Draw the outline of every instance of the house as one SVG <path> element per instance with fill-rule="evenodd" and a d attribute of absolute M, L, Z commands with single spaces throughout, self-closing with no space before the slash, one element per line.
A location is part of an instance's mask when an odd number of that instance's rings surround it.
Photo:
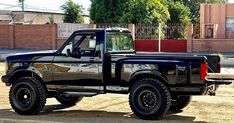
<path fill-rule="evenodd" d="M 0 11 L 0 23 L 11 24 L 38 24 L 55 23 L 63 23 L 63 21 L 64 13 L 60 12 L 54 12 L 36 11 Z M 89 16 L 85 15 L 83 15 L 85 20 L 85 23 L 90 23 L 90 20 Z"/>
<path fill-rule="evenodd" d="M 229 39 L 234 38 L 234 4 L 232 3 L 226 3 L 220 4 L 220 3 L 218 4 L 201 4 L 200 7 L 200 37 L 202 38 L 206 38 L 225 39 Z"/>
<path fill-rule="evenodd" d="M 12 17 L 10 15 L 8 11 L 0 11 L 0 24 L 8 24 L 12 21 Z"/>

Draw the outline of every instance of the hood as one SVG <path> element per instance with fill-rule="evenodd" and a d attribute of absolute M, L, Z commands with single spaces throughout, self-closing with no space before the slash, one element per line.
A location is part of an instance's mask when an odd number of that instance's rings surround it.
<path fill-rule="evenodd" d="M 48 56 L 54 56 L 56 54 L 54 50 L 53 51 L 51 50 L 49 51 L 45 51 L 33 52 L 23 53 L 19 53 L 12 55 L 8 55 L 10 56 L 6 57 L 6 62 L 19 61 L 29 61 L 35 59 L 33 60 Z"/>

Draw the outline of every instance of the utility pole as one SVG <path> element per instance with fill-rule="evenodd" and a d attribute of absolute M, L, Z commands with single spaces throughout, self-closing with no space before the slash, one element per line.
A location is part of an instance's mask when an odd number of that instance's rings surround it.
<path fill-rule="evenodd" d="M 19 4 L 20 2 L 21 4 L 22 11 L 24 11 L 24 1 L 26 0 L 19 0 Z"/>

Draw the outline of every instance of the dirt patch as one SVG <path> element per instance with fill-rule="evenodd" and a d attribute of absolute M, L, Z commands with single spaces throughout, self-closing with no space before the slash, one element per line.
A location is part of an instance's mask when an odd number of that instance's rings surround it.
<path fill-rule="evenodd" d="M 234 90 L 233 85 L 227 86 L 223 86 L 218 89 L 217 96 L 194 96 L 191 103 L 181 112 L 177 113 L 173 113 L 169 112 L 164 119 L 157 121 L 143 121 L 134 116 L 131 111 L 128 104 L 128 95 L 108 94 L 104 95 L 100 95 L 93 97 L 85 98 L 79 103 L 75 106 L 71 107 L 65 107 L 60 105 L 56 100 L 52 98 L 47 100 L 47 104 L 44 110 L 41 114 L 34 116 L 25 116 L 17 115 L 11 108 L 9 104 L 8 97 L 9 87 L 7 87 L 0 81 L 0 121 L 7 122 L 32 122 L 82 122 L 89 123 L 97 122 L 108 123 L 113 122 L 132 122 L 137 123 L 146 122 L 163 123 L 161 122 L 170 123 L 175 123 L 202 122 L 228 122 L 232 123 L 234 120 Z M 4 64 L 0 62 L 0 76 L 4 74 Z"/>

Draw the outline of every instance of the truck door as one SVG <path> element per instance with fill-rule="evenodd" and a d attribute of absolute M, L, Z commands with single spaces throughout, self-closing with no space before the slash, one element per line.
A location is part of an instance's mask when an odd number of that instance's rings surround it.
<path fill-rule="evenodd" d="M 98 42 L 97 44 L 97 39 L 96 32 L 92 32 L 88 31 L 90 32 L 78 32 L 73 34 L 68 40 L 58 54 L 58 56 L 55 56 L 53 66 L 54 66 L 53 73 L 53 79 L 54 79 L 53 83 L 60 86 L 60 88 L 69 89 L 74 89 L 74 91 L 96 91 L 103 90 L 102 82 L 102 78 L 100 77 L 99 72 L 100 67 L 102 64 L 102 60 L 100 54 L 100 48 Z"/>

